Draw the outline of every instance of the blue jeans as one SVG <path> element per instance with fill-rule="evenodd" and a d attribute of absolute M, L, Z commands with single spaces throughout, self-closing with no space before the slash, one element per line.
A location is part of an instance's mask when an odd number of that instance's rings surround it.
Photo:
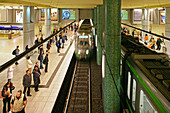
<path fill-rule="evenodd" d="M 43 61 L 44 60 L 40 60 L 40 69 L 44 68 L 43 67 L 42 65 Z"/>

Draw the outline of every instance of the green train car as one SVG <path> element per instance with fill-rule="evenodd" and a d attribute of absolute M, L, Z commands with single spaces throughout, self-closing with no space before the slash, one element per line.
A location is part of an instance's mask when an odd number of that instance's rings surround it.
<path fill-rule="evenodd" d="M 83 21 L 80 26 L 78 30 L 77 31 L 77 35 L 75 39 L 75 52 L 77 59 L 86 59 L 90 58 L 91 54 L 92 44 L 93 33 L 92 35 L 92 26 L 90 20 L 91 19 L 84 19 L 86 20 L 81 20 Z"/>
<path fill-rule="evenodd" d="M 170 113 L 170 102 L 169 104 L 170 98 L 170 64 L 168 55 L 167 55 L 163 53 L 156 53 L 156 52 L 149 49 L 142 44 L 138 42 L 138 39 L 133 38 L 133 37 L 122 34 L 121 37 L 121 90 L 121 96 L 126 106 L 126 111 L 130 112 L 131 113 Z"/>

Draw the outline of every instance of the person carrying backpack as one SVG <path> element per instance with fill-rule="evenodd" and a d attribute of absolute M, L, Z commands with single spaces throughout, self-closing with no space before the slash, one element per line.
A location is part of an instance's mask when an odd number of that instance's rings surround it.
<path fill-rule="evenodd" d="M 13 50 L 12 54 L 16 56 L 16 58 L 19 54 L 20 50 L 19 51 L 19 46 L 17 46 L 15 50 Z M 20 63 L 16 62 L 15 65 L 18 65 Z"/>

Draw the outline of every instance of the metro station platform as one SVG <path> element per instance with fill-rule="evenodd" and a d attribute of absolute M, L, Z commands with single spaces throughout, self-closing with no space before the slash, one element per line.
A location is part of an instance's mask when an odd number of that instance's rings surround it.
<path fill-rule="evenodd" d="M 56 43 L 52 44 L 49 55 L 49 64 L 48 71 L 46 74 L 42 68 L 41 72 L 40 81 L 41 79 L 40 85 L 38 93 L 34 91 L 34 88 L 31 88 L 31 97 L 27 97 L 28 101 L 27 100 L 27 105 L 25 111 L 25 112 L 30 113 L 50 113 L 52 110 L 59 92 L 66 73 L 70 63 L 72 56 L 74 52 L 74 43 L 71 43 L 73 34 L 73 32 L 68 30 L 68 40 L 65 44 L 64 48 L 60 50 L 60 53 L 57 53 L 57 48 L 55 44 Z M 19 65 L 14 65 L 14 78 L 13 76 L 12 82 L 15 86 L 15 90 L 13 90 L 13 96 L 15 96 L 18 90 L 22 89 L 23 90 L 22 80 L 26 70 L 27 70 L 26 63 L 26 58 L 22 58 L 19 62 Z M 5 48 L 0 50 L 1 59 L 0 62 L 2 64 L 7 61 L 13 57 L 11 52 L 15 47 L 17 44 L 22 46 L 22 36 L 11 40 L 3 41 L 3 43 L 0 41 L 2 47 L 0 48 Z M 7 81 L 7 69 L 1 73 L 0 74 L 1 77 L 0 82 L 0 88 L 2 89 L 4 85 Z M 31 57 L 31 60 L 35 66 L 35 62 L 38 61 L 38 53 L 34 53 Z M 3 105 L 2 99 L 0 99 L 0 111 L 2 111 Z M 46 50 L 46 44 L 44 44 L 44 50 Z M 33 81 L 32 79 L 32 83 L 33 85 Z"/>

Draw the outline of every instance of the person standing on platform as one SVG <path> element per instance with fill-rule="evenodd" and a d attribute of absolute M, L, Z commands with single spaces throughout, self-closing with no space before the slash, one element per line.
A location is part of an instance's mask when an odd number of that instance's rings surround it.
<path fill-rule="evenodd" d="M 3 113 L 7 113 L 6 108 L 6 103 L 8 103 L 8 112 L 10 113 L 11 112 L 10 109 L 10 102 L 12 94 L 12 90 L 16 89 L 15 88 L 11 82 L 7 82 L 4 86 L 2 91 L 3 103 Z"/>
<path fill-rule="evenodd" d="M 31 75 L 29 71 L 30 70 L 27 70 L 25 75 L 23 76 L 23 80 L 24 92 L 23 91 L 24 95 L 27 89 L 27 96 L 32 96 L 30 93 L 31 79 Z"/>
<path fill-rule="evenodd" d="M 48 53 L 50 53 L 50 49 L 51 45 L 49 41 L 48 40 L 47 47 Z"/>
<path fill-rule="evenodd" d="M 28 56 L 27 59 L 27 67 L 30 73 L 32 73 L 32 68 L 33 64 L 31 60 L 30 61 L 30 56 Z"/>
<path fill-rule="evenodd" d="M 39 91 L 38 88 L 38 87 L 40 83 L 40 72 L 39 74 L 37 70 L 39 69 L 35 68 L 33 71 L 33 77 L 35 89 L 35 92 Z"/>
<path fill-rule="evenodd" d="M 42 50 L 39 56 L 38 55 L 38 59 L 40 62 L 40 69 L 43 69 L 43 54 L 44 54 Z"/>
<path fill-rule="evenodd" d="M 161 44 L 162 42 L 160 38 L 157 38 L 157 43 L 156 41 L 157 47 L 156 51 L 157 50 L 160 50 L 161 48 Z"/>
<path fill-rule="evenodd" d="M 8 81 L 12 81 L 11 80 L 13 77 L 14 66 L 10 66 L 8 69 L 7 74 Z"/>
<path fill-rule="evenodd" d="M 40 48 L 40 53 L 43 52 L 44 53 L 43 45 L 41 45 Z"/>
<path fill-rule="evenodd" d="M 148 38 L 148 34 L 145 34 L 145 42 L 144 42 L 147 46 Z"/>
<path fill-rule="evenodd" d="M 23 93 L 22 95 L 22 90 L 18 90 L 17 95 L 12 98 L 11 105 L 11 111 L 14 113 L 25 113 L 25 108 L 27 103 L 27 99 L 25 95 Z"/>
<path fill-rule="evenodd" d="M 60 49 L 60 41 L 56 41 L 57 51 L 59 53 L 61 52 L 59 51 Z"/>
<path fill-rule="evenodd" d="M 44 65 L 45 63 L 45 72 L 48 72 L 48 66 L 49 58 L 48 60 L 48 55 L 47 53 L 43 62 Z"/>
<path fill-rule="evenodd" d="M 37 68 L 37 72 L 41 75 L 41 72 L 39 66 L 39 62 L 36 62 L 35 67 L 34 65 L 34 69 Z"/>

